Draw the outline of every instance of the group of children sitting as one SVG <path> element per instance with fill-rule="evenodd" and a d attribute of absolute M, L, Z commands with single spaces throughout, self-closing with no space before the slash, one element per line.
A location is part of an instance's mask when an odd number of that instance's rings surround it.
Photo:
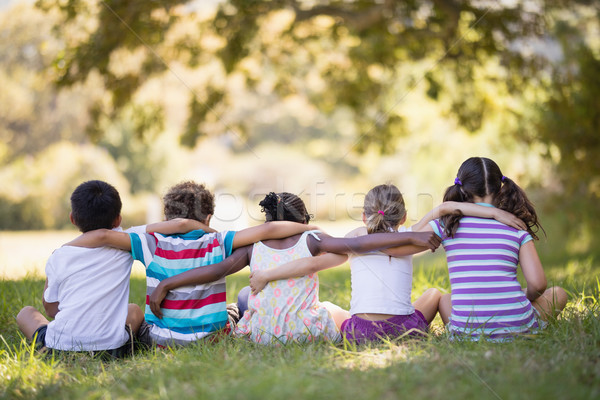
<path fill-rule="evenodd" d="M 216 232 L 209 227 L 214 210 L 214 196 L 203 186 L 190 181 L 172 187 L 163 199 L 166 221 L 121 231 L 121 203 L 117 189 L 102 181 L 85 181 L 71 195 L 71 221 L 84 233 L 54 252 L 47 261 L 43 305 L 49 320 L 33 306 L 24 307 L 17 316 L 18 328 L 41 349 L 92 352 L 119 358 L 133 353 L 134 343 L 162 346 L 183 345 L 229 333 L 263 344 L 324 340 L 363 343 L 389 337 L 424 335 L 438 311 L 451 337 L 485 338 L 503 340 L 522 333 L 532 333 L 564 308 L 568 297 L 560 287 L 547 288 L 545 275 L 532 240 L 540 227 L 534 208 L 523 191 L 510 179 L 502 175 L 496 163 L 486 158 L 470 158 L 461 165 L 453 185 L 446 190 L 443 203 L 410 228 L 405 228 L 406 211 L 401 192 L 392 184 L 375 186 L 365 197 L 363 216 L 364 225 L 341 238 L 330 237 L 309 224 L 311 218 L 301 198 L 290 193 L 268 194 L 260 203 L 267 223 L 239 231 Z M 441 243 L 446 251 L 452 293 L 443 295 L 435 287 L 427 290 L 412 303 L 412 254 L 428 250 L 434 251 Z M 319 299 L 318 271 L 346 263 L 350 260 L 352 292 L 350 311 Z M 147 285 L 145 313 L 135 304 L 128 304 L 130 272 L 134 258 L 146 266 Z M 250 285 L 240 291 L 237 303 L 226 305 L 225 277 L 250 265 Z M 523 289 L 517 279 L 517 265 L 521 265 L 527 287 Z"/>

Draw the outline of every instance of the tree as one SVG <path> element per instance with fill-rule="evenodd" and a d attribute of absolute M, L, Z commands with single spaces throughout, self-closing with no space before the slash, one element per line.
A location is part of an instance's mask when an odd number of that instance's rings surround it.
<path fill-rule="evenodd" d="M 500 91 L 516 98 L 518 106 L 502 105 L 505 115 L 514 115 L 519 127 L 534 127 L 526 133 L 520 128 L 515 133 L 522 140 L 545 144 L 550 160 L 556 164 L 567 194 L 597 201 L 600 196 L 600 167 L 598 163 L 598 71 L 600 50 L 594 37 L 600 14 L 600 3 L 587 0 L 545 0 L 502 2 L 445 0 L 411 1 L 324 0 L 316 2 L 293 0 L 223 0 L 212 9 L 188 0 L 143 1 L 93 0 L 68 0 L 59 3 L 39 0 L 38 5 L 47 10 L 59 10 L 63 18 L 57 26 L 67 40 L 65 51 L 56 60 L 59 87 L 68 87 L 98 75 L 111 98 L 93 106 L 91 132 L 101 137 L 103 121 L 116 119 L 128 104 L 139 102 L 135 95 L 154 78 L 178 68 L 202 71 L 202 78 L 189 85 L 188 120 L 181 129 L 181 143 L 193 147 L 202 136 L 233 131 L 245 138 L 253 122 L 228 112 L 237 97 L 229 82 L 242 82 L 246 90 L 255 92 L 259 96 L 301 96 L 326 115 L 343 109 L 351 112 L 357 134 L 353 150 L 361 151 L 374 147 L 383 152 L 394 151 L 394 144 L 407 132 L 403 101 L 414 90 L 423 91 L 467 130 L 476 134 L 496 106 L 495 93 Z M 161 120 L 141 118 L 149 123 L 135 125 L 140 138 Z M 148 110 L 163 106 L 158 99 Z"/>
<path fill-rule="evenodd" d="M 67 48 L 56 64 L 60 65 L 57 83 L 60 87 L 68 87 L 98 72 L 112 101 L 94 106 L 92 127 L 99 125 L 102 118 L 114 118 L 145 83 L 175 64 L 195 68 L 218 62 L 220 70 L 198 87 L 190 88 L 188 123 L 182 131 L 181 142 L 192 147 L 200 137 L 213 131 L 246 132 L 243 119 L 220 124 L 227 109 L 235 99 L 228 89 L 226 77 L 242 76 L 248 89 L 282 96 L 303 95 L 326 114 L 344 106 L 352 111 L 359 135 L 355 148 L 363 150 L 374 144 L 383 151 L 394 149 L 391 142 L 405 131 L 401 100 L 411 90 L 425 90 L 432 99 L 448 98 L 448 111 L 461 125 L 474 132 L 480 128 L 488 106 L 474 82 L 484 78 L 480 68 L 491 60 L 501 65 L 511 90 L 518 91 L 525 79 L 536 79 L 536 71 L 545 58 L 539 54 L 525 55 L 514 43 L 547 34 L 545 12 L 564 5 L 555 1 L 515 3 L 508 7 L 492 2 L 440 0 L 425 1 L 323 1 L 309 4 L 295 0 L 262 1 L 234 0 L 219 2 L 214 15 L 186 0 L 151 2 L 141 0 L 117 1 L 70 0 L 58 3 L 41 0 L 37 3 L 43 8 L 60 10 L 64 19 L 59 23 L 64 32 L 78 28 L 79 35 L 68 38 Z M 406 76 L 405 64 L 423 63 L 419 74 Z M 124 61 L 135 61 L 136 68 L 118 68 Z M 447 92 L 448 78 L 455 82 L 453 91 Z"/>

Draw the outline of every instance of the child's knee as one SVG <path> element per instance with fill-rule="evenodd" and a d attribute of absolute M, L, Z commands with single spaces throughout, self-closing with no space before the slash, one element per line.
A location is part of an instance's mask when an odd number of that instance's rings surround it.
<path fill-rule="evenodd" d="M 440 299 L 440 305 L 444 305 L 451 306 L 451 294 L 441 294 Z"/>
<path fill-rule="evenodd" d="M 137 304 L 133 303 L 129 303 L 128 306 L 128 314 L 137 315 L 142 315 L 143 317 L 143 312 L 141 308 Z"/>
<path fill-rule="evenodd" d="M 434 299 L 438 299 L 438 302 L 441 297 L 442 297 L 442 293 L 436 288 L 428 288 L 423 294 Z"/>
<path fill-rule="evenodd" d="M 555 305 L 555 309 L 563 310 L 568 300 L 568 295 L 566 291 L 561 287 L 556 286 L 550 288 L 551 292 L 552 293 Z"/>
<path fill-rule="evenodd" d="M 32 315 L 37 312 L 37 308 L 30 306 L 24 306 L 19 312 L 16 317 L 17 323 L 20 324 L 27 320 L 31 319 Z"/>

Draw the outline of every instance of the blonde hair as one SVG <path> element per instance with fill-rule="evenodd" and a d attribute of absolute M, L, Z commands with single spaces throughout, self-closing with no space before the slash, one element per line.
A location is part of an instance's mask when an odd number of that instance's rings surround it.
<path fill-rule="evenodd" d="M 366 224 L 368 233 L 385 232 L 395 231 L 398 227 L 406 215 L 406 210 L 404 200 L 402 194 L 396 186 L 391 184 L 383 184 L 375 187 L 370 190 L 365 197 L 364 204 L 364 211 L 366 218 Z"/>

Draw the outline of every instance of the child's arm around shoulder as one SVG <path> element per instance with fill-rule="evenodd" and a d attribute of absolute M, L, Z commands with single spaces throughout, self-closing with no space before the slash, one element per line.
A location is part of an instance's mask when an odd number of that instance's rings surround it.
<path fill-rule="evenodd" d="M 121 232 L 108 229 L 98 229 L 83 233 L 72 241 L 65 244 L 65 246 L 70 246 L 92 248 L 107 246 L 117 248 L 122 250 L 131 251 L 131 244 L 129 235 L 125 232 Z"/>
<path fill-rule="evenodd" d="M 412 244 L 408 244 L 402 246 L 392 247 L 385 249 L 380 250 L 384 253 L 393 257 L 401 257 L 411 255 L 425 251 L 431 248 L 427 246 L 417 246 Z M 363 226 L 355 229 L 345 236 L 348 237 L 354 237 L 366 235 L 368 234 L 366 227 Z M 433 251 L 435 249 L 430 249 Z"/>
<path fill-rule="evenodd" d="M 129 233 L 107 229 L 98 229 L 86 232 L 65 245 L 69 246 L 93 248 L 108 246 L 131 252 L 131 243 Z M 177 218 L 176 219 L 150 224 L 146 226 L 146 232 L 151 233 L 155 232 L 167 235 L 177 233 L 183 233 L 198 229 L 202 229 L 206 232 L 216 232 L 213 229 L 198 221 L 189 219 Z"/>
<path fill-rule="evenodd" d="M 477 204 L 465 202 L 445 202 L 434 208 L 428 213 L 416 224 L 412 226 L 412 230 L 416 232 L 431 231 L 432 229 L 429 222 L 439 218 L 444 215 L 456 213 L 460 213 L 464 215 L 469 216 L 493 219 L 512 227 L 521 230 L 526 230 L 527 226 L 524 222 L 512 214 L 499 208 L 482 206 Z"/>
<path fill-rule="evenodd" d="M 235 248 L 246 246 L 263 240 L 284 238 L 308 231 L 317 229 L 316 226 L 286 221 L 272 221 L 253 227 L 247 228 L 237 232 L 234 237 L 232 247 Z"/>
<path fill-rule="evenodd" d="M 202 230 L 208 233 L 215 233 L 216 231 L 205 224 L 196 220 L 181 218 L 177 218 L 147 225 L 146 230 L 147 233 L 151 233 L 155 232 L 166 235 L 189 232 L 195 230 Z"/>
<path fill-rule="evenodd" d="M 320 241 L 309 236 L 309 246 L 313 246 L 318 252 L 331 252 L 340 254 L 361 253 L 401 246 L 412 245 L 429 248 L 433 251 L 440 245 L 441 241 L 438 235 L 432 232 L 389 232 L 387 233 L 375 233 L 361 236 L 341 238 L 336 238 L 323 234 L 319 234 Z"/>
<path fill-rule="evenodd" d="M 250 275 L 250 286 L 252 290 L 252 294 L 258 294 L 270 281 L 300 277 L 338 266 L 346 262 L 348 258 L 347 254 L 326 253 L 312 257 L 306 257 L 295 260 L 274 268 L 252 272 Z M 346 235 L 346 238 L 360 236 L 364 228 L 357 228 Z M 366 234 L 366 228 L 363 233 Z"/>

